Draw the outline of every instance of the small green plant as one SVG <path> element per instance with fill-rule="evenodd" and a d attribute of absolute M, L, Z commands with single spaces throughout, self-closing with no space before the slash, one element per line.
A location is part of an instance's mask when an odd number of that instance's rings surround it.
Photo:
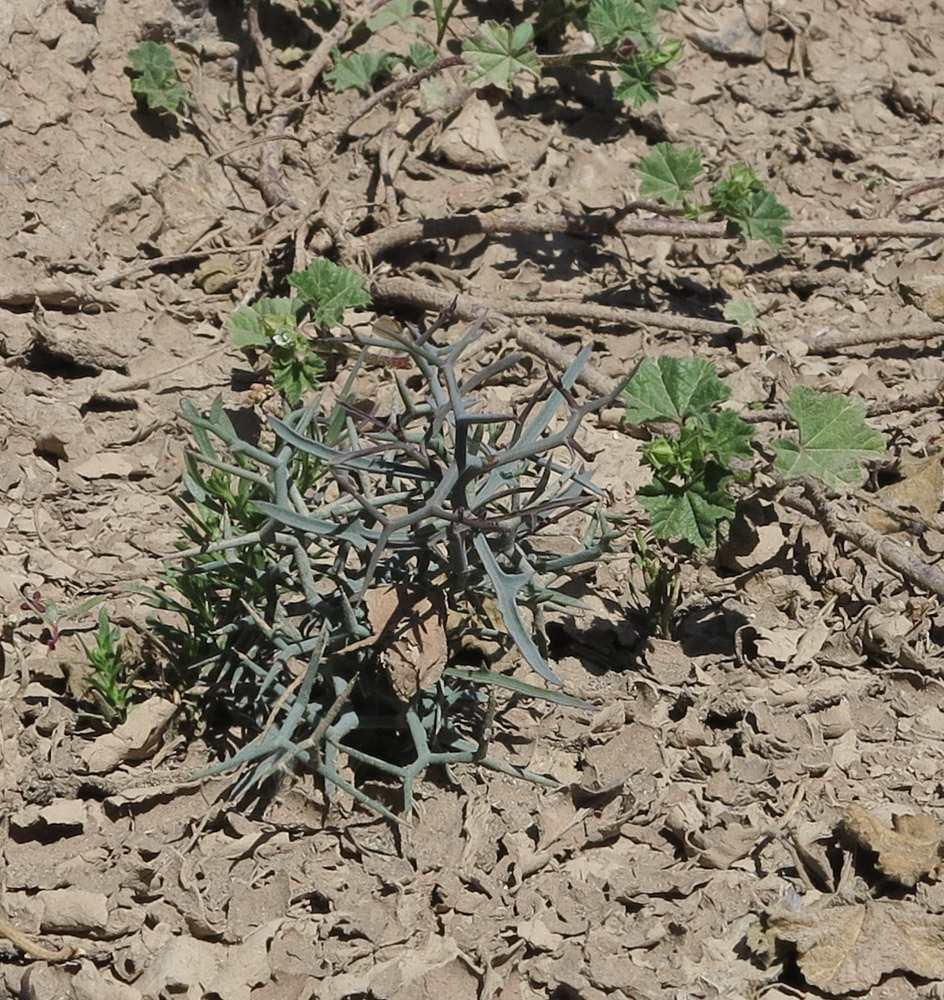
<path fill-rule="evenodd" d="M 633 545 L 633 563 L 641 579 L 641 588 L 631 581 L 629 586 L 630 594 L 636 607 L 645 614 L 650 633 L 662 638 L 671 638 L 671 620 L 679 601 L 681 590 L 678 561 L 674 553 L 661 551 L 644 532 L 636 532 Z"/>
<path fill-rule="evenodd" d="M 304 395 L 316 389 L 326 365 L 319 351 L 318 337 L 340 324 L 345 310 L 370 305 L 370 298 L 364 287 L 364 278 L 356 272 L 323 259 L 315 259 L 306 270 L 291 273 L 287 281 L 298 290 L 298 298 L 263 298 L 253 305 L 237 309 L 226 322 L 234 347 L 260 349 L 269 355 L 273 386 L 293 405 L 298 404 Z"/>
<path fill-rule="evenodd" d="M 131 86 L 134 95 L 144 100 L 148 109 L 152 111 L 166 111 L 174 114 L 193 101 L 190 91 L 181 81 L 169 49 L 165 45 L 151 41 L 145 41 L 128 53 L 134 75 Z"/>
<path fill-rule="evenodd" d="M 592 0 L 588 3 L 567 5 L 566 16 L 591 34 L 597 47 L 591 53 L 567 54 L 538 54 L 534 42 L 534 26 L 526 20 L 510 26 L 490 21 L 480 22 L 477 32 L 463 42 L 460 64 L 466 66 L 466 84 L 475 88 L 494 87 L 507 92 L 520 74 L 539 76 L 545 70 L 563 66 L 578 66 L 591 70 L 616 70 L 620 79 L 614 96 L 638 107 L 661 96 L 657 74 L 681 55 L 681 42 L 661 37 L 656 17 L 661 10 L 677 10 L 675 0 Z M 395 23 L 401 32 L 419 36 L 406 55 L 383 51 L 364 52 L 361 46 L 346 55 L 334 49 L 335 66 L 325 77 L 337 92 L 356 87 L 366 94 L 376 83 L 392 76 L 400 65 L 412 71 L 434 65 L 439 58 L 447 59 L 452 66 L 457 62 L 441 48 L 459 2 L 434 0 L 435 37 L 425 37 L 421 20 L 413 16 L 418 4 L 415 0 L 395 0 L 364 22 L 369 33 L 378 33 Z"/>
<path fill-rule="evenodd" d="M 65 621 L 78 618 L 106 600 L 104 596 L 94 597 L 78 605 L 63 611 L 59 607 L 57 602 L 43 598 L 40 591 L 27 586 L 21 589 L 23 600 L 20 606 L 21 611 L 30 613 L 32 620 L 42 623 L 44 627 L 41 639 L 51 651 L 55 649 L 63 634 L 62 628 Z M 31 618 L 25 618 L 19 624 L 30 622 Z"/>
<path fill-rule="evenodd" d="M 734 519 L 736 503 L 733 488 L 737 481 L 747 481 L 755 459 L 754 427 L 719 405 L 731 395 L 711 363 L 702 359 L 665 358 L 643 360 L 623 390 L 629 425 L 670 424 L 672 433 L 656 433 L 642 447 L 643 462 L 653 470 L 652 483 L 637 490 L 637 497 L 649 514 L 652 532 L 657 539 L 682 539 L 699 548 L 715 544 L 720 527 Z M 813 475 L 833 489 L 850 489 L 865 480 L 864 462 L 880 458 L 884 451 L 883 437 L 864 422 L 865 404 L 841 395 L 822 393 L 798 385 L 791 394 L 786 408 L 798 425 L 797 437 L 774 440 L 770 445 L 775 455 L 773 469 L 785 478 Z"/>
<path fill-rule="evenodd" d="M 94 646 L 90 647 L 82 642 L 91 669 L 89 681 L 91 691 L 105 720 L 111 723 L 120 723 L 125 719 L 131 700 L 132 685 L 134 678 L 128 669 L 120 643 L 121 629 L 110 624 L 106 610 L 102 608 L 99 614 Z"/>
<path fill-rule="evenodd" d="M 735 232 L 747 239 L 760 239 L 776 250 L 783 246 L 785 228 L 791 221 L 790 213 L 761 182 L 750 168 L 743 164 L 735 164 L 729 168 L 729 173 L 710 190 L 707 204 L 689 202 L 687 197 L 695 191 L 693 182 L 703 169 L 699 150 L 679 148 L 670 143 L 660 143 L 635 167 L 641 179 L 640 196 L 655 198 L 669 206 L 680 206 L 688 217 L 695 219 L 706 213 L 718 215 L 727 220 Z"/>
<path fill-rule="evenodd" d="M 559 684 L 542 648 L 545 611 L 576 605 L 563 589 L 576 567 L 594 562 L 616 537 L 598 506 L 600 495 L 573 460 L 573 437 L 583 417 L 606 404 L 606 399 L 577 404 L 572 387 L 590 352 L 586 348 L 560 380 L 516 414 L 489 413 L 479 399 L 482 387 L 517 361 L 513 355 L 464 376 L 457 364 L 480 330 L 478 323 L 455 344 L 439 346 L 434 339 L 438 327 L 403 334 L 396 345 L 414 364 L 410 380 L 398 381 L 395 409 L 377 414 L 347 398 L 331 413 L 321 413 L 317 397 L 272 423 L 280 442 L 270 452 L 238 439 L 219 405 L 206 417 L 187 410 L 199 447 L 189 456 L 189 534 L 199 546 L 187 552 L 152 602 L 183 615 L 183 626 L 161 627 L 167 645 L 192 662 L 182 664 L 203 714 L 223 711 L 247 733 L 245 745 L 213 771 L 240 770 L 234 795 L 256 795 L 268 778 L 305 769 L 388 816 L 390 812 L 360 785 L 377 774 L 402 786 L 402 805 L 410 810 L 414 780 L 430 769 L 472 762 L 545 783 L 549 781 L 488 754 L 497 688 L 571 705 L 583 704 L 556 689 L 530 684 L 488 668 L 513 648 L 546 683 Z M 580 520 L 583 539 L 568 548 L 554 547 L 554 526 L 566 517 Z M 364 349 L 390 349 L 390 341 L 364 341 Z M 482 665 L 463 666 L 474 647 Z"/>
<path fill-rule="evenodd" d="M 723 318 L 746 330 L 759 332 L 764 330 L 767 324 L 761 317 L 760 311 L 755 303 L 745 298 L 732 299 L 723 309 Z"/>

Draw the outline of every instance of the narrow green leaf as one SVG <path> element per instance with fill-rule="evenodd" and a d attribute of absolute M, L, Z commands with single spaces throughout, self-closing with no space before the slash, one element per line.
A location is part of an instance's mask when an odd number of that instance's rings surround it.
<path fill-rule="evenodd" d="M 503 571 L 490 548 L 486 537 L 481 534 L 475 534 L 473 544 L 494 587 L 499 611 L 509 634 L 530 666 L 548 682 L 562 687 L 562 682 L 552 670 L 540 652 L 521 618 L 517 604 L 517 594 L 529 581 L 534 573 L 509 574 Z"/>
<path fill-rule="evenodd" d="M 838 394 L 818 392 L 803 386 L 796 386 L 792 392 L 786 408 L 795 419 L 799 429 L 798 441 L 779 439 L 771 443 L 775 456 L 774 468 L 789 479 L 809 475 L 815 476 L 832 489 L 845 490 L 860 486 L 866 478 L 863 462 L 880 459 L 886 450 L 883 435 L 868 426 L 865 421 L 865 405 L 862 401 Z"/>
<path fill-rule="evenodd" d="M 654 148 L 651 154 L 642 160 L 635 168 L 642 180 L 639 194 L 644 197 L 653 197 L 670 205 L 677 205 L 682 203 L 687 195 L 693 191 L 692 181 L 702 171 L 700 153 L 696 148 L 681 149 L 670 143 L 659 143 Z"/>
<path fill-rule="evenodd" d="M 561 691 L 544 689 L 507 675 L 487 670 L 476 670 L 453 667 L 447 667 L 443 672 L 443 677 L 449 677 L 474 683 L 500 687 L 526 696 L 564 706 L 576 708 L 587 711 L 595 711 L 595 705 Z"/>
<path fill-rule="evenodd" d="M 720 380 L 713 364 L 705 359 L 681 359 L 662 357 L 657 360 L 645 359 L 638 367 L 622 393 L 627 405 L 627 423 L 635 425 L 656 421 L 679 421 L 688 415 L 706 411 L 729 397 L 730 391 Z"/>

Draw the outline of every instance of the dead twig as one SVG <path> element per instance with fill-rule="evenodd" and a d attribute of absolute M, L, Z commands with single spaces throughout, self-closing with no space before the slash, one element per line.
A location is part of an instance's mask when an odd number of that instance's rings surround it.
<path fill-rule="evenodd" d="M 261 66 L 267 89 L 271 95 L 275 95 L 277 87 L 276 76 L 271 58 L 265 44 L 265 40 L 260 27 L 258 12 L 258 6 L 259 0 L 250 0 L 246 8 L 248 31 Z"/>
<path fill-rule="evenodd" d="M 886 214 L 890 213 L 903 201 L 922 193 L 932 190 L 944 187 L 944 177 L 940 177 L 927 180 L 913 184 L 899 192 L 888 207 Z"/>
<path fill-rule="evenodd" d="M 936 567 L 925 562 L 904 545 L 883 535 L 861 522 L 844 518 L 841 511 L 826 497 L 824 487 L 811 477 L 805 477 L 798 481 L 802 493 L 788 491 L 782 495 L 781 500 L 785 505 L 821 523 L 828 534 L 845 540 L 871 555 L 882 564 L 913 584 L 940 597 L 944 597 L 944 574 Z"/>
<path fill-rule="evenodd" d="M 944 380 L 935 389 L 917 396 L 906 396 L 895 400 L 872 403 L 866 407 L 866 416 L 873 417 L 940 406 L 944 401 Z M 753 424 L 767 422 L 795 425 L 794 417 L 784 408 L 769 410 L 749 411 L 740 415 L 745 422 Z"/>
<path fill-rule="evenodd" d="M 476 320 L 487 311 L 483 326 L 505 337 L 512 319 L 499 311 L 489 309 L 481 302 L 470 296 L 453 294 L 408 278 L 387 277 L 374 279 L 371 284 L 371 293 L 375 299 L 411 304 L 431 311 L 440 312 L 451 308 L 460 320 Z M 559 370 L 566 370 L 573 361 L 573 356 L 539 331 L 523 324 L 513 330 L 519 345 Z M 587 365 L 578 377 L 578 381 L 596 395 L 605 396 L 612 392 L 616 385 L 615 381 Z M 489 346 L 493 341 L 487 338 L 479 346 Z"/>
<path fill-rule="evenodd" d="M 320 139 L 323 160 L 331 155 L 336 145 L 356 122 L 367 114 L 374 108 L 400 93 L 418 85 L 421 81 L 445 69 L 466 64 L 465 58 L 461 56 L 450 56 L 438 60 L 431 65 L 395 81 L 366 99 L 337 126 L 324 134 Z"/>
<path fill-rule="evenodd" d="M 850 347 L 872 344 L 893 344 L 911 340 L 927 340 L 944 337 L 944 324 L 918 324 L 910 327 L 900 327 L 880 329 L 852 329 L 832 331 L 828 330 L 813 335 L 808 342 L 809 353 L 820 355 Z"/>
<path fill-rule="evenodd" d="M 660 217 L 642 219 L 627 216 L 622 211 L 600 214 L 564 214 L 513 212 L 496 212 L 445 217 L 400 223 L 377 231 L 363 238 L 365 249 L 374 258 L 396 247 L 428 239 L 455 239 L 476 234 L 564 233 L 587 236 L 667 236 L 679 239 L 741 239 L 723 222 L 699 223 Z M 863 220 L 854 224 L 837 222 L 826 226 L 793 225 L 786 227 L 785 236 L 789 239 L 830 238 L 944 238 L 944 223 L 934 222 L 903 223 L 882 221 L 871 223 Z"/>
<path fill-rule="evenodd" d="M 81 949 L 71 946 L 56 950 L 47 948 L 35 942 L 28 936 L 20 931 L 11 923 L 4 919 L 0 918 L 0 936 L 6 939 L 16 948 L 29 957 L 40 961 L 55 962 L 61 962 L 82 954 Z"/>
<path fill-rule="evenodd" d="M 347 3 L 338 3 L 339 19 L 333 28 L 328 31 L 303 67 L 297 79 L 291 82 L 279 92 L 279 96 L 284 97 L 298 94 L 304 96 L 311 92 L 331 57 L 333 48 L 340 45 L 354 25 L 365 19 L 385 4 L 389 0 L 366 0 L 368 1 L 353 8 Z"/>
<path fill-rule="evenodd" d="M 281 137 L 288 121 L 288 115 L 276 115 L 270 121 L 267 127 L 265 139 L 259 158 L 259 187 L 265 201 L 270 207 L 284 203 L 293 209 L 300 209 L 299 205 L 294 199 L 282 176 L 281 163 L 283 152 L 283 141 Z"/>
<path fill-rule="evenodd" d="M 578 302 L 529 300 L 525 301 L 499 300 L 492 303 L 494 308 L 505 315 L 525 317 L 534 316 L 588 319 L 640 327 L 654 327 L 665 330 L 675 330 L 713 335 L 727 334 L 736 324 L 693 317 L 681 316 L 666 312 L 628 309 L 596 303 Z"/>

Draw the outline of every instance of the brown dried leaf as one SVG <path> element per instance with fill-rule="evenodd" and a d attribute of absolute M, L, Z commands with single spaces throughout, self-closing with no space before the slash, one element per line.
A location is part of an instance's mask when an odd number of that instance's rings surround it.
<path fill-rule="evenodd" d="M 438 680 L 446 664 L 448 647 L 445 601 L 441 592 L 432 590 L 427 595 L 400 587 L 387 586 L 372 589 L 364 596 L 369 620 L 383 650 L 383 658 L 395 692 L 405 702 Z"/>
<path fill-rule="evenodd" d="M 902 476 L 900 480 L 878 490 L 876 497 L 893 508 L 900 508 L 906 514 L 910 511 L 915 513 L 926 522 L 933 522 L 939 510 L 944 490 L 944 469 L 940 453 L 908 463 L 902 462 L 900 470 Z M 907 528 L 911 522 L 894 517 L 892 513 L 876 508 L 864 512 L 861 519 L 877 530 L 885 534 L 897 533 Z"/>
<path fill-rule="evenodd" d="M 935 878 L 939 875 L 944 854 L 944 824 L 927 815 L 897 815 L 892 819 L 893 828 L 889 828 L 868 811 L 853 804 L 844 811 L 842 827 L 855 842 L 876 854 L 878 870 L 904 886 L 913 887 L 923 877 Z"/>
<path fill-rule="evenodd" d="M 800 913 L 784 911 L 771 915 L 767 922 L 768 931 L 781 940 L 793 943 L 796 947 L 798 967 L 809 984 L 831 995 L 840 996 L 869 989 L 884 976 L 895 971 L 909 972 L 928 979 L 944 978 L 944 916 L 929 913 L 917 904 L 905 901 L 874 901 L 868 903 L 817 906 Z"/>

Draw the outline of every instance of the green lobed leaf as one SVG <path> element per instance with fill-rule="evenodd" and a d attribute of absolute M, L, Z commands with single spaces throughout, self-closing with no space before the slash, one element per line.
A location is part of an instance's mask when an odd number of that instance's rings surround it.
<path fill-rule="evenodd" d="M 327 327 L 337 326 L 341 323 L 345 309 L 370 305 L 371 299 L 365 288 L 364 276 L 354 270 L 341 266 L 322 258 L 317 258 L 311 262 L 306 270 L 293 272 L 288 277 L 289 283 L 297 288 L 302 299 L 312 307 L 315 321 Z"/>
<path fill-rule="evenodd" d="M 759 180 L 752 169 L 743 164 L 735 164 L 730 168 L 728 177 L 717 184 L 711 191 L 711 208 L 729 220 L 744 237 L 750 239 L 760 239 L 777 251 L 783 246 L 785 235 L 784 230 L 791 220 L 790 213 Z"/>
<path fill-rule="evenodd" d="M 378 12 L 366 20 L 366 26 L 372 32 L 379 32 L 392 25 L 397 25 L 400 29 L 409 33 L 413 33 L 418 29 L 412 17 L 419 0 L 389 0 Z"/>
<path fill-rule="evenodd" d="M 298 319 L 306 304 L 300 299 L 274 297 L 261 299 L 251 306 L 240 307 L 231 314 L 224 324 L 231 334 L 231 342 L 234 348 L 256 347 L 262 349 L 268 349 L 272 342 L 283 343 L 296 331 Z"/>
<path fill-rule="evenodd" d="M 639 162 L 635 169 L 642 180 L 639 193 L 643 197 L 651 196 L 670 205 L 680 205 L 687 195 L 693 191 L 692 181 L 702 170 L 700 152 L 694 148 L 685 149 L 677 147 L 671 143 L 659 143 L 653 149 L 652 153 Z"/>
<path fill-rule="evenodd" d="M 781 249 L 785 240 L 785 228 L 791 221 L 790 211 L 779 202 L 771 192 L 765 191 L 754 192 L 746 201 L 740 211 L 732 213 L 728 216 L 745 239 L 758 239 L 763 241 L 775 250 Z"/>
<path fill-rule="evenodd" d="M 721 523 L 733 520 L 735 513 L 735 502 L 728 489 L 734 479 L 718 466 L 710 465 L 703 478 L 693 483 L 681 485 L 655 477 L 652 483 L 637 490 L 637 498 L 649 514 L 652 533 L 657 538 L 666 540 L 680 538 L 697 547 L 707 547 L 716 543 L 718 527 Z"/>
<path fill-rule="evenodd" d="M 629 424 L 636 425 L 656 421 L 679 421 L 692 414 L 704 412 L 729 397 L 730 391 L 721 381 L 713 364 L 705 359 L 682 359 L 662 357 L 657 360 L 649 359 L 642 361 L 621 394 L 627 405 L 626 419 Z"/>
<path fill-rule="evenodd" d="M 437 57 L 435 50 L 425 44 L 420 42 L 411 44 L 407 60 L 410 66 L 415 70 L 421 70 L 431 65 L 436 61 Z"/>
<path fill-rule="evenodd" d="M 703 447 L 705 454 L 713 456 L 716 462 L 724 468 L 729 469 L 733 459 L 751 460 L 755 457 L 751 443 L 754 437 L 754 427 L 739 417 L 733 410 L 723 409 L 704 414 L 698 419 L 703 429 L 704 440 Z"/>
<path fill-rule="evenodd" d="M 586 25 L 600 49 L 610 47 L 628 39 L 649 44 L 654 42 L 655 23 L 653 5 L 631 0 L 591 0 L 586 17 Z"/>
<path fill-rule="evenodd" d="M 273 387 L 285 396 L 292 405 L 298 404 L 305 394 L 317 390 L 320 384 L 320 377 L 325 369 L 325 363 L 319 355 L 313 352 L 302 358 L 290 358 L 283 361 L 274 359 L 271 367 Z"/>
<path fill-rule="evenodd" d="M 323 75 L 337 93 L 350 89 L 355 88 L 364 93 L 369 93 L 374 82 L 379 77 L 388 75 L 396 60 L 389 52 L 355 52 L 340 58 L 336 52 L 336 62 L 333 69 Z"/>
<path fill-rule="evenodd" d="M 180 80 L 170 51 L 165 45 L 151 41 L 145 41 L 127 54 L 137 76 L 132 81 L 132 92 L 136 95 L 145 98 L 149 110 L 164 110 L 174 113 L 191 99 L 190 91 Z"/>
<path fill-rule="evenodd" d="M 732 300 L 725 305 L 723 312 L 723 318 L 746 330 L 762 330 L 767 325 L 760 318 L 760 313 L 755 303 L 745 297 Z"/>
<path fill-rule="evenodd" d="M 775 454 L 774 468 L 788 479 L 810 475 L 815 476 L 832 489 L 843 490 L 860 486 L 865 480 L 864 462 L 881 458 L 886 450 L 883 435 L 868 426 L 865 421 L 865 403 L 839 394 L 818 392 L 803 386 L 796 386 L 792 392 L 786 408 L 796 421 L 799 429 L 798 441 L 779 439 L 772 442 L 771 446 Z"/>
<path fill-rule="evenodd" d="M 639 108 L 648 102 L 658 100 L 662 93 L 652 76 L 652 68 L 643 57 L 634 57 L 625 63 L 621 63 L 617 68 L 621 81 L 614 89 L 614 95 L 618 100 L 630 102 L 634 108 Z"/>
<path fill-rule="evenodd" d="M 469 83 L 476 87 L 495 86 L 508 91 L 513 78 L 520 73 L 527 71 L 538 78 L 541 71 L 541 63 L 534 49 L 532 24 L 523 22 L 512 28 L 489 21 L 481 23 L 478 33 L 463 44 L 463 53 L 468 61 L 474 64 L 469 75 Z"/>

